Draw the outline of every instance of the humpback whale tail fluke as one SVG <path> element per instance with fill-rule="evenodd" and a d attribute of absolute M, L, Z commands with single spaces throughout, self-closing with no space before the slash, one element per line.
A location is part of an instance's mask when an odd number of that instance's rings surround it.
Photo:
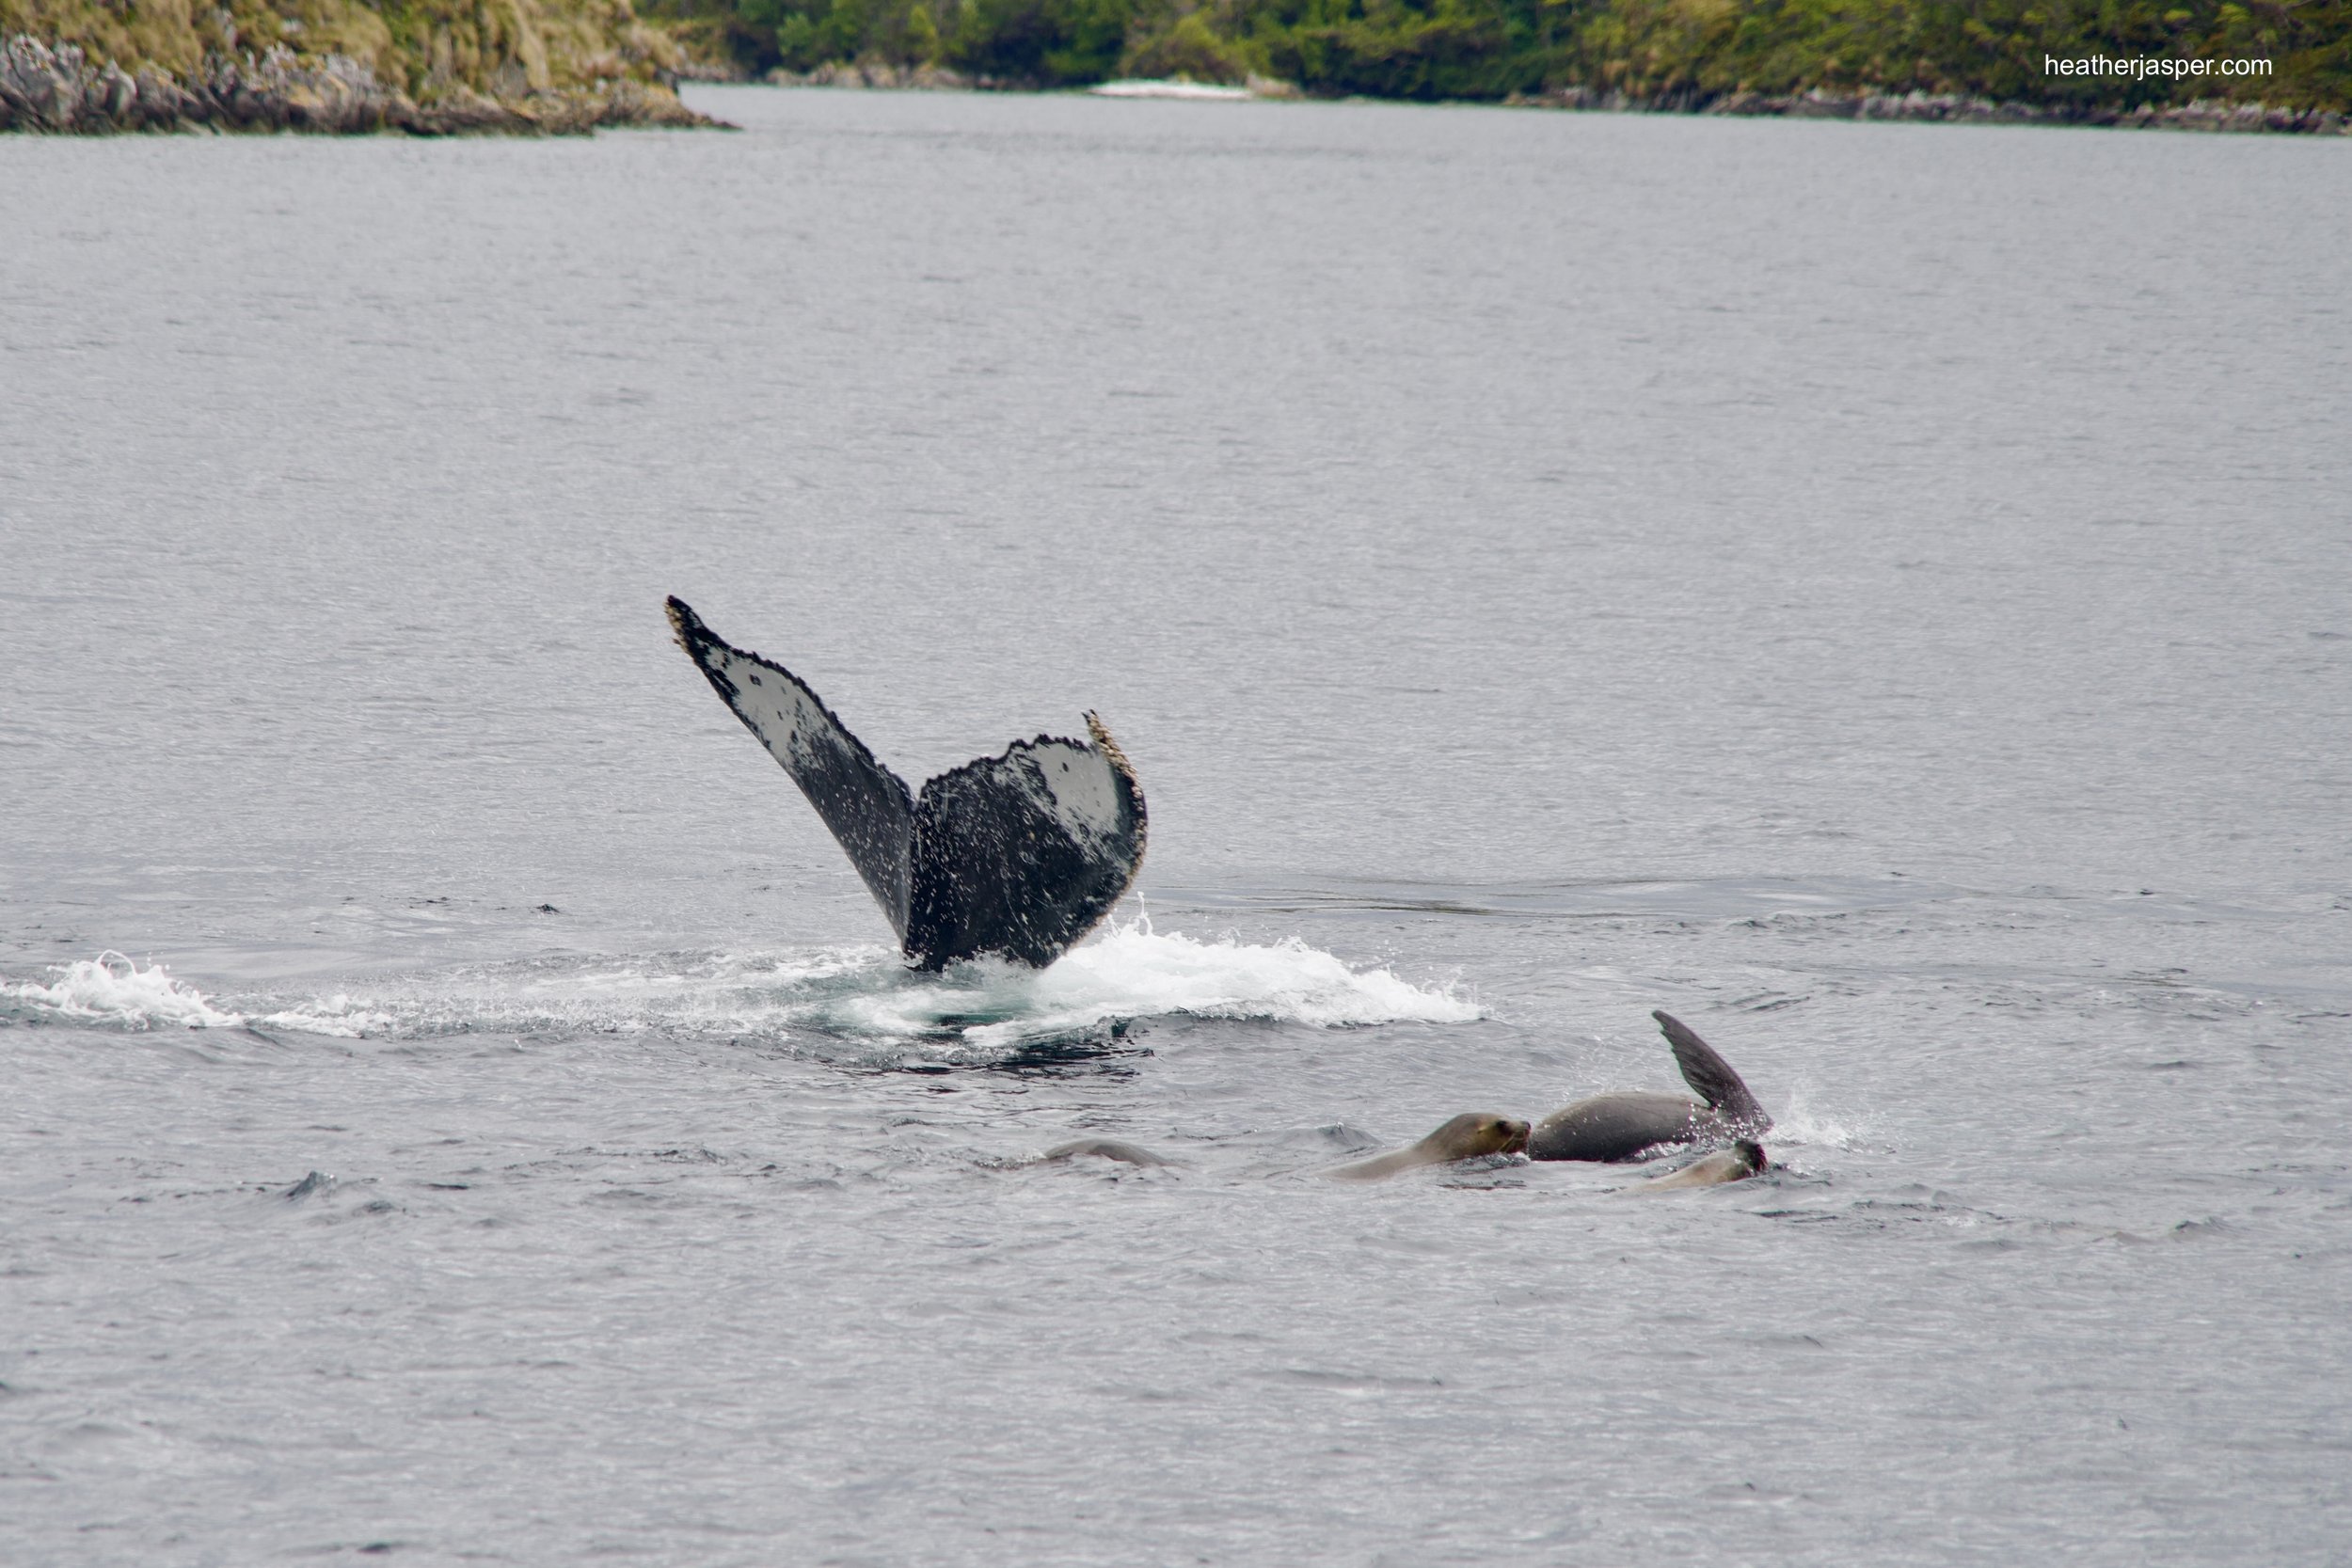
<path fill-rule="evenodd" d="M 1132 883 L 1142 861 L 1148 831 L 1144 798 L 1131 765 L 1097 715 L 1086 714 L 1089 741 L 1041 736 L 932 778 L 916 793 L 871 753 L 807 686 L 780 665 L 725 642 L 675 595 L 666 604 L 676 640 L 720 695 L 797 784 L 836 838 L 891 924 L 906 958 L 927 971 L 989 953 L 1040 968 L 1051 963 L 1102 920 Z"/>
<path fill-rule="evenodd" d="M 1719 1114 L 1728 1128 L 1752 1140 L 1772 1128 L 1772 1118 L 1732 1067 L 1688 1026 L 1668 1013 L 1659 1009 L 1652 1014 L 1667 1039 L 1685 1082 L 1708 1105 Z"/>

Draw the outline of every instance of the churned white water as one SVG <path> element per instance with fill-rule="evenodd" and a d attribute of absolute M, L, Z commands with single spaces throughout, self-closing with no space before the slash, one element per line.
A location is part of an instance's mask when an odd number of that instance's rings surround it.
<path fill-rule="evenodd" d="M 142 1029 L 260 1027 L 329 1037 L 420 1037 L 457 1030 L 622 1032 L 653 1031 L 851 1050 L 873 1062 L 920 1061 L 932 1053 L 975 1065 L 1032 1046 L 1101 1044 L 1142 1020 L 1181 1017 L 1294 1022 L 1315 1027 L 1475 1021 L 1481 1009 L 1444 985 L 1418 986 L 1379 966 L 1354 967 L 1293 937 L 1267 945 L 1155 933 L 1140 919 L 1110 929 L 1042 973 L 994 959 L 965 963 L 940 976 L 913 975 L 894 950 L 871 946 L 804 955 L 685 954 L 465 966 L 320 996 L 207 995 L 165 970 L 112 953 L 51 968 L 57 979 L 0 986 L 0 1016 L 23 1022 Z"/>
<path fill-rule="evenodd" d="M 2352 1171 L 2342 1114 L 2352 1088 L 2352 159 L 2337 141 L 1561 115 L 1455 108 L 711 89 L 743 133 L 537 144 L 178 138 L 0 141 L 0 1561 L 48 1566 L 336 1560 L 685 1563 L 2333 1563 L 2352 1535 Z M 1054 968 L 914 974 L 816 816 L 668 640 L 666 594 L 802 675 L 885 763 L 914 780 L 1101 711 L 1141 775 L 1152 835 L 1136 898 Z M 1628 1201 L 1643 1171 L 1484 1160 L 1362 1186 L 1319 1174 L 1474 1109 L 1532 1117 L 1599 1089 L 1675 1087 L 1654 1007 L 1715 1043 L 1775 1116 L 1765 1179 Z M 1166 1165 L 1039 1157 L 1077 1137 L 1137 1143 Z"/>

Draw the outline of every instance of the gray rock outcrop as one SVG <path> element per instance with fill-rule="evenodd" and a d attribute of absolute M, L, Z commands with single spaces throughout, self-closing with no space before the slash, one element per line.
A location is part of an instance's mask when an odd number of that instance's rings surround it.
<path fill-rule="evenodd" d="M 600 83 L 593 89 L 494 99 L 460 85 L 424 104 L 379 83 L 367 66 L 339 55 L 307 59 L 277 47 L 258 56 L 211 55 L 191 80 L 182 81 L 149 68 L 132 76 L 113 61 L 92 62 L 81 48 L 17 35 L 0 45 L 0 129 L 56 134 L 197 131 L 362 134 L 399 132 L 417 135 L 587 134 L 599 126 L 707 126 L 716 123 L 688 109 L 667 92 L 627 80 Z"/>

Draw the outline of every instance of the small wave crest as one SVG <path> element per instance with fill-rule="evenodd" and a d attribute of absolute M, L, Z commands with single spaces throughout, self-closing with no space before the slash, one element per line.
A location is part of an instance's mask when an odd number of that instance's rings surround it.
<path fill-rule="evenodd" d="M 909 971 L 893 952 L 873 945 L 803 955 L 666 954 L 638 958 L 561 958 L 451 970 L 320 998 L 212 994 L 112 952 L 61 968 L 54 984 L 0 985 L 0 1004 L 34 1020 L 135 1028 L 261 1026 L 328 1036 L 428 1038 L 454 1034 L 601 1034 L 644 1032 L 804 1045 L 816 1052 L 890 1059 L 985 1060 L 1051 1045 L 1107 1042 L 1133 1021 L 1175 1016 L 1256 1020 L 1326 1027 L 1475 1021 L 1483 1009 L 1448 987 L 1419 986 L 1380 966 L 1355 967 L 1294 937 L 1269 945 L 1157 933 L 1143 922 L 1115 928 L 1042 972 L 985 959 L 933 975 Z"/>
<path fill-rule="evenodd" d="M 202 1029 L 264 1024 L 303 1032 L 353 1038 L 390 1022 L 387 1017 L 355 1009 L 347 995 L 322 999 L 307 1007 L 253 1015 L 220 1007 L 195 987 L 169 974 L 160 962 L 141 968 L 135 959 L 110 949 L 96 958 L 53 967 L 54 982 L 0 983 L 0 1007 L 31 1018 L 110 1025 L 134 1030 L 173 1026 Z"/>

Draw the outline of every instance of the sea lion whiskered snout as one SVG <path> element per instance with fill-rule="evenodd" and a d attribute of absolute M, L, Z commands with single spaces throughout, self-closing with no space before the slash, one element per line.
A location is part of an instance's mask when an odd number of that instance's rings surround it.
<path fill-rule="evenodd" d="M 1526 1121 L 1491 1113 L 1464 1113 L 1451 1118 L 1413 1146 L 1327 1172 L 1332 1178 L 1355 1180 L 1381 1180 L 1405 1170 L 1482 1157 L 1523 1153 L 1532 1129 Z"/>

